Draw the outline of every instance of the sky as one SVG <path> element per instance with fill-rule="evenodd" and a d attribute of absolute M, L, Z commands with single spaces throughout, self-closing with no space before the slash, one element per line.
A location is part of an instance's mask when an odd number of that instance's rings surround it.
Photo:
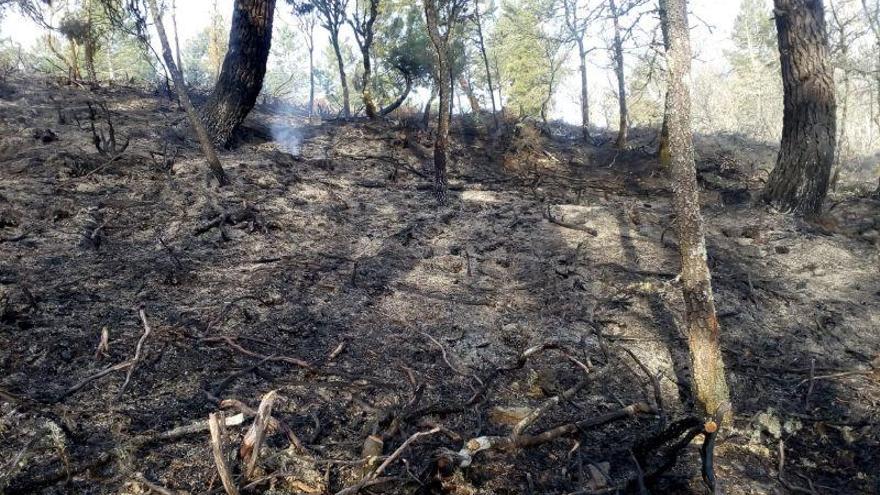
<path fill-rule="evenodd" d="M 689 4 L 693 51 L 695 56 L 694 69 L 707 68 L 714 70 L 723 70 L 725 66 L 724 51 L 730 47 L 729 37 L 741 0 L 691 0 Z M 178 0 L 176 4 L 179 35 L 183 45 L 208 25 L 210 11 L 215 0 Z M 562 83 L 556 95 L 553 116 L 574 123 L 580 120 L 578 106 L 568 103 L 578 99 L 580 94 L 575 57 L 571 57 L 568 66 L 570 74 Z M 43 33 L 33 22 L 10 10 L 0 24 L 0 38 L 9 38 L 25 47 L 32 46 Z M 590 89 L 593 95 L 602 95 L 615 86 L 610 79 L 613 75 L 609 68 L 610 62 L 605 51 L 600 50 L 591 53 L 589 70 L 591 74 Z M 281 15 L 276 16 L 276 26 L 281 22 L 289 22 L 288 5 L 281 0 L 276 4 Z M 230 19 L 234 0 L 216 0 L 219 9 Z M 316 53 L 322 53 L 320 44 Z M 319 34 L 320 42 L 326 38 Z"/>

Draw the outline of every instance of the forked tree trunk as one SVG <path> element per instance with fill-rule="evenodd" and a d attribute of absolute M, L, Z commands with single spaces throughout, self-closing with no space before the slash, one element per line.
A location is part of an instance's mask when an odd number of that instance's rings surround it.
<path fill-rule="evenodd" d="M 364 104 L 366 116 L 371 119 L 375 119 L 378 115 L 378 111 L 371 91 L 372 77 L 371 48 L 374 36 L 373 27 L 378 17 L 379 0 L 368 0 L 368 10 L 361 15 L 357 6 L 354 18 L 349 20 L 349 22 L 355 34 L 355 38 L 361 52 L 363 61 L 362 92 L 362 100 Z"/>
<path fill-rule="evenodd" d="M 626 147 L 628 130 L 628 111 L 627 107 L 624 65 L 623 45 L 619 20 L 619 13 L 615 0 L 609 0 L 609 4 L 611 11 L 614 31 L 613 46 L 613 56 L 618 86 L 619 118 L 619 126 L 618 135 L 616 141 L 616 147 L 621 149 Z"/>
<path fill-rule="evenodd" d="M 217 83 L 202 112 L 206 127 L 215 144 L 219 146 L 227 146 L 233 134 L 253 108 L 261 90 L 271 43 L 273 20 L 276 0 L 235 0 L 228 48 Z"/>
<path fill-rule="evenodd" d="M 185 86 L 183 77 L 173 58 L 170 46 L 157 4 L 157 0 L 148 0 L 148 5 L 158 33 L 162 47 L 162 55 L 175 84 L 176 91 L 185 110 L 188 118 L 196 133 L 212 174 L 220 186 L 229 185 L 229 180 L 223 169 L 208 133 L 189 97 Z"/>
<path fill-rule="evenodd" d="M 668 12 L 669 48 L 667 52 L 667 91 L 670 111 L 668 120 L 670 161 L 669 170 L 673 193 L 673 203 L 679 240 L 682 291 L 685 304 L 685 321 L 691 364 L 694 397 L 700 412 L 709 418 L 715 417 L 717 412 L 726 410 L 725 422 L 732 418 L 729 408 L 729 391 L 726 383 L 719 339 L 720 329 L 715 310 L 710 274 L 707 264 L 707 257 L 697 184 L 691 126 L 691 106 L 688 82 L 691 60 L 686 0 L 662 0 Z"/>
<path fill-rule="evenodd" d="M 486 73 L 489 96 L 491 101 L 493 121 L 496 130 L 499 126 L 492 77 L 489 61 L 485 44 L 479 7 L 479 0 L 474 0 L 474 17 L 477 29 L 479 46 Z"/>
<path fill-rule="evenodd" d="M 784 94 L 783 132 L 776 165 L 769 178 L 763 197 L 779 210 L 805 216 L 818 215 L 827 192 L 831 168 L 834 158 L 836 131 L 836 108 L 832 70 L 828 58 L 828 49 L 823 6 L 821 0 L 774 0 L 774 13 L 777 30 Z"/>

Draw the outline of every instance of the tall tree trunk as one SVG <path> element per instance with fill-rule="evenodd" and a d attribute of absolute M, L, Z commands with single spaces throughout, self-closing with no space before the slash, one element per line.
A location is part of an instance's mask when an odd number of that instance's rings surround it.
<path fill-rule="evenodd" d="M 626 92 L 624 66 L 623 44 L 619 22 L 619 12 L 615 0 L 609 0 L 609 6 L 611 10 L 614 31 L 613 48 L 613 56 L 618 85 L 619 117 L 619 128 L 616 143 L 616 147 L 621 149 L 625 147 L 627 142 L 628 124 L 628 112 L 626 98 Z"/>
<path fill-rule="evenodd" d="M 377 108 L 370 89 L 372 78 L 372 69 L 369 55 L 367 51 L 364 55 L 363 67 L 364 65 L 364 72 L 362 80 L 362 97 L 365 107 L 365 112 L 368 118 L 375 119 L 378 115 Z"/>
<path fill-rule="evenodd" d="M 488 88 L 492 109 L 493 120 L 496 130 L 498 127 L 498 119 L 491 71 L 483 34 L 481 17 L 479 7 L 479 0 L 474 0 L 475 14 L 475 19 L 478 37 L 479 47 L 485 68 Z"/>
<path fill-rule="evenodd" d="M 184 68 L 182 64 L 182 59 L 180 50 L 179 37 L 178 27 L 176 17 L 176 0 L 172 0 L 171 7 L 171 12 L 172 26 L 174 30 L 174 37 L 176 60 L 177 66 L 182 75 L 184 72 Z"/>
<path fill-rule="evenodd" d="M 309 92 L 308 115 L 309 121 L 313 120 L 314 112 L 315 90 L 315 81 L 314 58 L 314 45 L 312 40 L 309 45 Z M 312 33 L 308 34 L 311 38 Z"/>
<path fill-rule="evenodd" d="M 72 40 L 69 41 L 70 55 L 71 60 L 69 68 L 70 72 L 69 78 L 73 80 L 77 80 L 77 81 L 82 79 L 79 67 L 79 58 L 76 43 Z"/>
<path fill-rule="evenodd" d="M 334 31 L 331 30 L 330 36 L 333 49 L 337 59 L 340 82 L 342 88 L 343 104 L 342 113 L 344 118 L 348 118 L 351 116 L 351 112 L 349 90 L 345 69 L 344 62 L 339 42 L 339 34 L 338 30 Z"/>
<path fill-rule="evenodd" d="M 828 187 L 830 172 L 834 157 L 836 130 L 836 109 L 833 76 L 828 57 L 828 49 L 823 6 L 820 0 L 774 0 L 774 13 L 777 30 L 784 94 L 783 132 L 776 165 L 769 178 L 764 194 L 766 200 L 780 210 L 806 216 L 819 215 Z"/>
<path fill-rule="evenodd" d="M 84 63 L 86 68 L 87 78 L 90 83 L 96 83 L 98 79 L 95 64 L 95 58 L 96 50 L 95 43 L 90 34 L 88 39 L 85 40 L 84 47 Z"/>
<path fill-rule="evenodd" d="M 670 160 L 668 142 L 669 135 L 668 122 L 670 111 L 669 96 L 667 91 L 664 100 L 664 112 L 658 148 L 658 155 L 660 164 L 662 168 L 667 168 Z M 669 43 L 668 20 L 665 2 L 660 2 L 659 14 L 662 37 L 665 51 L 669 51 Z"/>
<path fill-rule="evenodd" d="M 690 94 L 687 80 L 690 72 L 691 57 L 686 0 L 660 0 L 668 7 L 669 47 L 667 52 L 668 80 L 667 92 L 671 111 L 668 118 L 670 161 L 669 170 L 673 193 L 673 203 L 679 240 L 682 290 L 685 304 L 685 322 L 688 341 L 695 400 L 700 412 L 708 418 L 714 418 L 720 412 L 724 412 L 726 422 L 733 418 L 729 409 L 729 392 L 726 382 L 719 339 L 720 329 L 715 310 L 710 274 L 707 264 L 707 257 L 696 176 L 691 126 L 691 111 Z"/>
<path fill-rule="evenodd" d="M 479 116 L 481 112 L 479 101 L 476 96 L 470 83 L 464 76 L 459 76 L 459 85 L 462 90 L 465 94 L 468 100 L 472 113 Z"/>
<path fill-rule="evenodd" d="M 581 89 L 581 98 L 582 134 L 585 141 L 589 142 L 591 138 L 589 129 L 590 125 L 590 114 L 587 69 L 586 60 L 587 54 L 583 38 L 578 37 L 577 42 L 578 48 L 579 66 Z"/>
<path fill-rule="evenodd" d="M 87 32 L 84 41 L 84 60 L 88 79 L 90 83 L 97 83 L 97 74 L 95 66 L 95 57 L 97 50 L 97 41 L 93 22 L 94 22 L 92 11 L 93 6 L 90 0 L 83 4 L 86 11 L 86 20 Z"/>
<path fill-rule="evenodd" d="M 215 150 L 209 135 L 189 97 L 182 75 L 174 61 L 170 46 L 157 4 L 157 0 L 148 0 L 150 12 L 153 17 L 162 47 L 162 54 L 166 65 L 171 73 L 177 92 L 186 112 L 187 116 L 197 135 L 203 152 L 208 162 L 212 174 L 220 186 L 229 185 L 229 180 L 224 171 Z"/>
<path fill-rule="evenodd" d="M 206 127 L 214 142 L 219 146 L 227 146 L 234 132 L 253 108 L 261 90 L 271 44 L 272 26 L 276 0 L 235 0 L 228 50 L 224 59 L 221 72 L 214 89 L 203 110 Z"/>
<path fill-rule="evenodd" d="M 438 125 L 435 134 L 433 157 L 434 165 L 434 191 L 437 202 L 441 206 L 447 203 L 448 187 L 446 173 L 448 155 L 449 135 L 452 108 L 451 101 L 452 96 L 451 91 L 452 87 L 451 66 L 449 59 L 449 41 L 447 37 L 452 30 L 452 20 L 447 21 L 446 36 L 441 35 L 439 25 L 439 11 L 436 0 L 424 0 L 424 4 L 428 33 L 435 51 L 437 66 L 437 84 L 439 100 Z"/>

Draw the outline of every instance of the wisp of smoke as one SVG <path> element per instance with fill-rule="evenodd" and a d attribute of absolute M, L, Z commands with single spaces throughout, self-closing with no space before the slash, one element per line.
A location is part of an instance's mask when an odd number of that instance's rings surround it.
<path fill-rule="evenodd" d="M 300 152 L 301 137 L 298 129 L 288 124 L 273 122 L 270 127 L 271 133 L 274 141 L 284 150 L 293 155 L 298 155 Z"/>

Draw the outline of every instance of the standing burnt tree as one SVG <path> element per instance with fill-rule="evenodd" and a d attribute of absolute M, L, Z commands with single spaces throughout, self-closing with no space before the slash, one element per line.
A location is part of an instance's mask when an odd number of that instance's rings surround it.
<path fill-rule="evenodd" d="M 626 89 L 624 68 L 624 63 L 623 40 L 620 23 L 620 18 L 624 14 L 623 9 L 618 6 L 615 0 L 609 0 L 609 8 L 613 26 L 613 35 L 612 58 L 614 64 L 618 85 L 619 121 L 618 135 L 616 141 L 616 147 L 621 148 L 626 147 L 628 126 L 628 113 L 626 97 Z"/>
<path fill-rule="evenodd" d="M 208 162 L 211 173 L 220 186 L 228 185 L 230 182 L 223 169 L 206 128 L 200 119 L 188 95 L 182 74 L 175 62 L 157 3 L 157 0 L 148 0 L 148 6 L 150 13 L 153 17 L 162 48 L 162 57 L 171 74 L 177 92 L 188 118 L 196 133 L 203 152 Z"/>
<path fill-rule="evenodd" d="M 298 26 L 301 32 L 308 51 L 309 67 L 309 86 L 308 115 L 310 122 L 314 115 L 315 87 L 315 69 L 314 56 L 315 44 L 314 33 L 317 22 L 317 17 L 314 5 L 307 3 L 294 5 L 294 11 L 298 20 Z"/>
<path fill-rule="evenodd" d="M 371 93 L 372 69 L 370 50 L 373 43 L 374 33 L 374 25 L 378 16 L 379 0 L 356 0 L 353 16 L 349 21 L 355 35 L 355 39 L 361 52 L 363 61 L 362 96 L 367 116 L 372 119 L 377 117 L 377 108 Z"/>
<path fill-rule="evenodd" d="M 673 193 L 673 204 L 679 241 L 682 291 L 685 304 L 685 321 L 690 357 L 695 400 L 700 412 L 711 419 L 729 408 L 729 394 L 726 382 L 719 339 L 720 329 L 715 309 L 710 274 L 708 267 L 703 222 L 700 211 L 691 126 L 691 106 L 688 82 L 691 60 L 686 0 L 661 0 L 667 16 L 668 39 L 667 60 L 668 144 L 670 157 L 669 170 Z"/>
<path fill-rule="evenodd" d="M 590 51 L 586 45 L 586 36 L 589 25 L 601 14 L 605 6 L 601 3 L 589 11 L 589 0 L 562 0 L 565 29 L 569 38 L 575 42 L 578 50 L 578 56 L 581 92 L 580 100 L 581 106 L 581 120 L 582 136 L 585 141 L 590 141 L 590 115 L 587 65 L 587 57 Z"/>
<path fill-rule="evenodd" d="M 436 72 L 436 83 L 439 99 L 439 107 L 438 124 L 435 136 L 433 157 L 435 172 L 435 183 L 434 192 L 439 205 L 445 205 L 447 201 L 447 186 L 446 169 L 452 106 L 451 95 L 453 81 L 450 54 L 451 38 L 466 6 L 466 0 L 424 0 L 424 5 L 427 31 L 435 52 Z"/>
<path fill-rule="evenodd" d="M 276 0 L 235 0 L 228 48 L 217 83 L 202 112 L 206 127 L 215 144 L 219 146 L 227 146 L 234 132 L 253 108 L 261 90 L 271 43 L 272 27 Z"/>
<path fill-rule="evenodd" d="M 773 0 L 784 93 L 783 131 L 776 165 L 770 176 L 764 195 L 766 200 L 780 210 L 804 216 L 814 216 L 820 213 L 822 204 L 827 192 L 832 164 L 834 159 L 836 132 L 836 106 L 832 68 L 828 58 L 828 48 L 822 0 Z"/>
<path fill-rule="evenodd" d="M 343 100 L 342 105 L 342 113 L 345 118 L 350 117 L 351 113 L 349 90 L 345 66 L 340 43 L 340 31 L 345 22 L 348 0 L 313 0 L 313 5 L 319 14 L 321 26 L 328 31 L 331 43 L 337 60 Z"/>

